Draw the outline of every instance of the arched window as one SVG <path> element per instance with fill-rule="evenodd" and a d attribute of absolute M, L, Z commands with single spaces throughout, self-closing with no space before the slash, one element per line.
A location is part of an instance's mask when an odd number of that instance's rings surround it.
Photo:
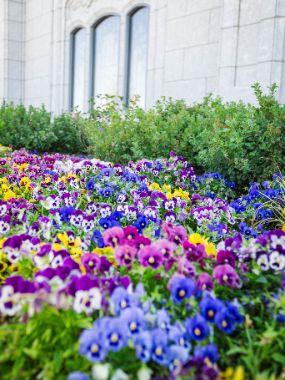
<path fill-rule="evenodd" d="M 118 88 L 119 55 L 120 24 L 120 20 L 119 16 L 107 16 L 93 28 L 93 64 L 92 87 L 91 96 L 95 97 L 98 95 L 104 95 L 117 96 Z M 98 100 L 94 99 L 97 103 Z"/>
<path fill-rule="evenodd" d="M 143 7 L 133 11 L 129 16 L 128 39 L 128 60 L 127 95 L 127 102 L 136 95 L 140 95 L 140 101 L 139 105 L 144 109 L 146 104 L 146 90 L 147 68 L 148 44 L 149 7 Z"/>
<path fill-rule="evenodd" d="M 78 110 L 83 111 L 84 109 L 84 97 L 85 63 L 85 37 L 86 35 L 85 28 L 81 28 L 76 30 L 71 36 L 71 98 L 71 108 L 78 107 Z"/>

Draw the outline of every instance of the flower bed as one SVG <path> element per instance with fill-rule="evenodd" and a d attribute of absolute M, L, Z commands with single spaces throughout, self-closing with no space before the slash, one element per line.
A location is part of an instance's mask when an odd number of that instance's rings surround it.
<path fill-rule="evenodd" d="M 0 292 L 0 358 L 2 379 L 89 379 L 166 379 L 275 379 L 284 377 L 285 352 L 284 343 L 285 299 L 284 294 L 285 232 L 277 226 L 274 215 L 282 209 L 271 206 L 283 197 L 284 188 L 281 176 L 275 175 L 272 183 L 252 184 L 247 195 L 237 199 L 234 182 L 229 182 L 216 172 L 196 177 L 194 169 L 187 161 L 172 152 L 169 159 L 143 160 L 123 166 L 94 159 L 89 161 L 56 154 L 40 156 L 25 150 L 13 151 L 1 147 L 0 157 L 1 188 L 0 197 L 0 270 L 2 286 Z"/>

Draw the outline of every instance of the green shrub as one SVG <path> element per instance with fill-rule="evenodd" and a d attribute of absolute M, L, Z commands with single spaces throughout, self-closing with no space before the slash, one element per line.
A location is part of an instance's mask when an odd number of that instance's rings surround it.
<path fill-rule="evenodd" d="M 190 161 L 195 167 L 199 167 L 204 171 L 217 171 L 231 181 L 236 181 L 241 188 L 250 182 L 265 180 L 276 171 L 284 169 L 285 138 L 284 129 L 285 108 L 279 104 L 274 95 L 277 85 L 272 85 L 269 95 L 264 95 L 260 89 L 260 85 L 256 83 L 253 87 L 260 106 L 245 105 L 242 101 L 223 104 L 220 97 L 213 99 L 212 95 L 205 97 L 203 103 L 187 107 L 183 100 L 162 99 L 158 101 L 154 107 L 147 112 L 138 107 L 135 100 L 123 113 L 119 105 L 109 98 L 103 107 L 93 107 L 89 120 L 84 121 L 85 129 L 90 139 L 95 156 L 101 159 L 125 164 L 130 161 L 146 158 L 154 159 L 169 156 L 170 151 L 174 151 Z"/>
<path fill-rule="evenodd" d="M 9 104 L 4 102 L 0 110 L 0 140 L 1 144 L 7 146 L 12 145 L 14 149 L 19 149 L 23 147 L 31 151 L 37 151 L 41 153 L 47 151 L 52 152 L 75 153 L 79 152 L 83 153 L 85 149 L 81 141 L 85 139 L 83 135 L 80 118 L 73 118 L 69 113 L 64 113 L 53 119 L 53 115 L 44 108 L 35 108 L 31 106 L 27 110 L 22 104 L 14 107 L 13 103 Z"/>

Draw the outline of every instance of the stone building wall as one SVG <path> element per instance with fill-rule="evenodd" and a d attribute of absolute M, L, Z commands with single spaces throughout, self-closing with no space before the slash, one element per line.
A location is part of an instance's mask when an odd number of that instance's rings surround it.
<path fill-rule="evenodd" d="M 126 76 L 127 14 L 137 6 L 149 6 L 149 32 L 146 91 L 146 108 L 150 107 L 162 96 L 185 99 L 189 104 L 195 101 L 201 101 L 206 94 L 210 92 L 223 97 L 225 101 L 240 100 L 256 103 L 251 85 L 257 81 L 265 88 L 276 81 L 279 88 L 277 96 L 281 102 L 285 104 L 284 65 L 285 0 L 0 0 L 0 100 L 22 102 L 26 105 L 40 106 L 43 102 L 48 110 L 59 113 L 70 108 L 70 64 L 71 34 L 77 27 L 84 27 L 86 31 L 86 38 L 84 94 L 84 110 L 88 111 L 88 101 L 90 97 L 91 59 L 91 28 L 100 18 L 109 14 L 120 15 L 119 79 L 118 84 L 118 94 L 123 96 L 126 92 Z"/>

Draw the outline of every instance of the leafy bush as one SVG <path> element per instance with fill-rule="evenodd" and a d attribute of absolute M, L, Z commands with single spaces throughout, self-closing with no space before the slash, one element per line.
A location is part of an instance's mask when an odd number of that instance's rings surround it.
<path fill-rule="evenodd" d="M 64 113 L 52 120 L 53 116 L 43 106 L 39 109 L 31 106 L 27 110 L 22 104 L 14 107 L 13 103 L 9 104 L 4 102 L 0 110 L 0 143 L 7 146 L 11 145 L 16 149 L 23 147 L 31 151 L 45 152 L 46 151 L 57 151 L 65 153 L 83 153 L 85 149 L 81 141 L 85 139 L 81 126 L 81 121 L 73 117 L 67 113 Z"/>
<path fill-rule="evenodd" d="M 285 147 L 284 126 L 285 108 L 279 104 L 274 95 L 277 85 L 272 85 L 269 95 L 263 95 L 259 84 L 255 84 L 253 87 L 259 103 L 258 107 L 244 104 L 242 101 L 223 104 L 220 97 L 213 99 L 211 95 L 205 97 L 203 103 L 187 107 L 183 100 L 174 101 L 163 98 L 157 102 L 155 106 L 147 112 L 138 107 L 136 101 L 131 102 L 130 107 L 124 110 L 116 103 L 108 98 L 104 106 L 94 107 L 90 114 L 90 120 L 85 121 L 85 128 L 90 138 L 95 156 L 101 159 L 125 164 L 129 161 L 147 158 L 153 159 L 168 156 L 170 151 L 174 151 L 205 171 L 217 171 L 230 180 L 239 182 L 240 188 L 252 181 L 262 181 L 279 169 L 284 169 L 283 159 Z"/>

